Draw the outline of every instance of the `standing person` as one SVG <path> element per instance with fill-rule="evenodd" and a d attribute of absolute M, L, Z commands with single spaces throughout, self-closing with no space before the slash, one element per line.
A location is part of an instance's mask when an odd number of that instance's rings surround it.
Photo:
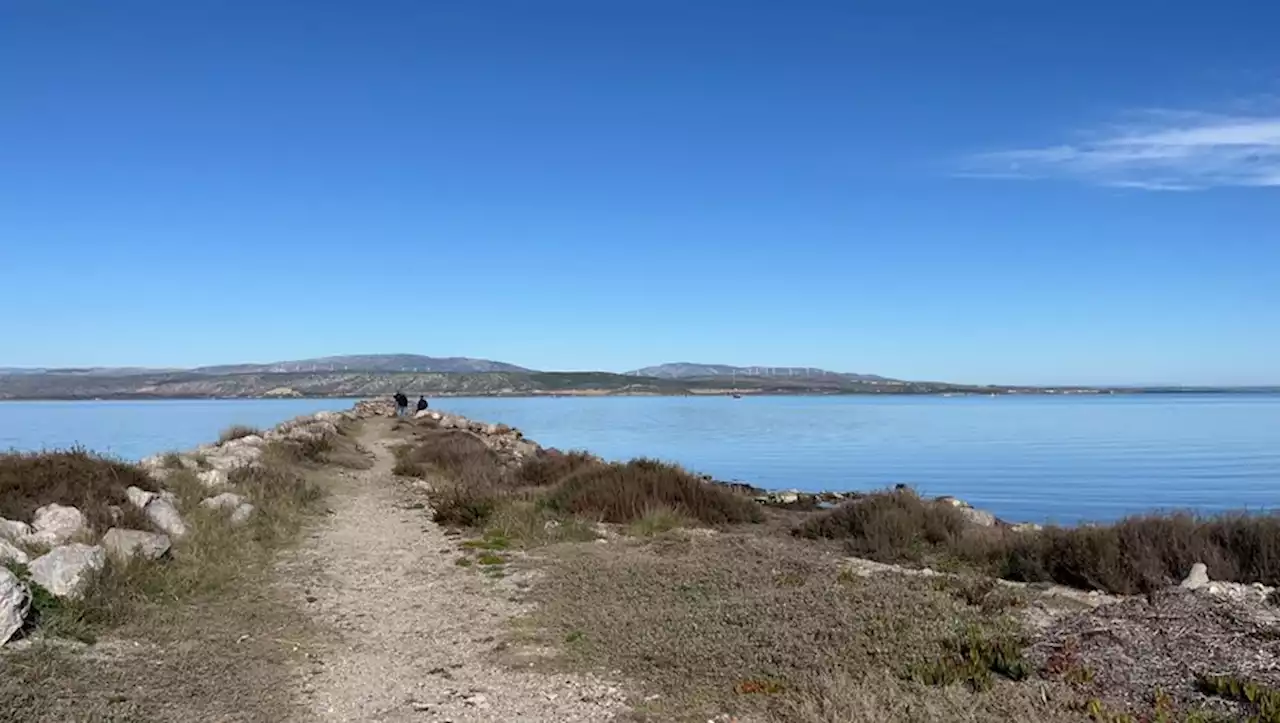
<path fill-rule="evenodd" d="M 396 415 L 397 417 L 406 415 L 408 410 L 408 398 L 403 393 L 398 391 L 394 396 L 396 407 Z"/>
<path fill-rule="evenodd" d="M 420 412 L 425 411 L 429 407 L 428 403 L 425 399 L 425 396 L 421 395 L 416 405 L 416 411 Z"/>

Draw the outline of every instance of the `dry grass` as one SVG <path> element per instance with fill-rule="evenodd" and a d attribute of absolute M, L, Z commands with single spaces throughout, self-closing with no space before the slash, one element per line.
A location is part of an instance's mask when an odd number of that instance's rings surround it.
<path fill-rule="evenodd" d="M 909 489 L 897 489 L 871 495 L 813 516 L 797 528 L 796 533 L 803 537 L 841 539 L 850 554 L 884 562 L 920 562 L 943 551 L 958 548 L 971 527 L 954 507 L 924 501 Z"/>
<path fill-rule="evenodd" d="M 536 487 L 550 487 L 560 482 L 571 475 L 588 468 L 601 466 L 603 463 L 597 458 L 585 452 L 575 451 L 564 453 L 553 450 L 545 450 L 542 454 L 526 461 L 512 474 L 512 483 L 517 486 Z"/>
<path fill-rule="evenodd" d="M 76 507 L 84 514 L 90 526 L 101 533 L 116 525 L 111 507 L 117 507 L 121 516 L 119 525 L 146 528 L 146 520 L 127 500 L 125 489 L 132 485 L 148 490 L 156 490 L 155 483 L 148 474 L 133 465 L 75 448 L 70 450 L 33 453 L 0 453 L 0 517 L 30 523 L 38 507 L 53 503 Z"/>
<path fill-rule="evenodd" d="M 945 566 L 961 565 L 1007 579 L 1026 582 L 1052 582 L 1082 589 L 1096 589 L 1118 594 L 1148 593 L 1178 582 L 1196 561 L 1206 563 L 1211 579 L 1280 585 L 1280 516 L 1233 514 L 1203 517 L 1182 513 L 1130 517 L 1110 525 L 1064 528 L 1050 527 L 1036 533 L 974 528 L 951 506 L 923 500 L 909 490 L 893 490 L 874 494 L 811 517 L 794 529 L 799 537 L 840 539 L 850 554 L 891 563 L 922 563 Z"/>
<path fill-rule="evenodd" d="M 240 424 L 236 424 L 223 429 L 219 436 L 219 443 L 223 443 L 251 436 L 262 436 L 262 430 L 251 426 Z"/>
<path fill-rule="evenodd" d="M 1050 714 L 1034 689 L 1006 688 L 1001 672 L 1011 673 L 1019 628 L 1011 619 L 973 606 L 928 579 L 903 577 L 841 578 L 834 559 L 825 558 L 806 543 L 750 535 L 726 534 L 692 541 L 658 537 L 654 543 L 561 547 L 549 562 L 545 578 L 532 591 L 539 605 L 531 622 L 544 631 L 548 642 L 566 641 L 564 665 L 621 670 L 662 696 L 644 706 L 644 720 L 705 720 L 721 713 L 764 715 L 785 721 L 926 720 L 936 711 L 959 710 L 965 716 L 946 720 L 1079 720 Z M 985 667 L 984 692 L 958 689 L 935 691 L 911 679 L 929 666 L 954 660 L 962 640 L 998 647 L 1011 660 Z M 914 717 L 886 712 L 916 710 Z M 849 688 L 826 683 L 853 680 Z"/>
<path fill-rule="evenodd" d="M 397 475 L 422 477 L 434 474 L 449 477 L 496 482 L 503 472 L 496 454 L 472 433 L 460 430 L 429 430 L 420 434 L 416 443 L 403 445 L 396 449 L 396 466 L 394 470 Z"/>
<path fill-rule="evenodd" d="M 628 533 L 633 536 L 640 537 L 651 537 L 678 528 L 690 525 L 690 520 L 672 508 L 666 507 L 655 507 L 645 511 L 641 516 L 633 521 L 628 527 Z"/>
<path fill-rule="evenodd" d="M 547 505 L 566 514 L 593 516 L 610 523 L 630 523 L 659 508 L 667 508 L 682 516 L 710 525 L 720 525 L 760 521 L 761 513 L 754 502 L 693 476 L 678 466 L 647 459 L 637 459 L 626 463 L 593 466 L 580 470 L 565 479 L 548 494 Z"/>
<path fill-rule="evenodd" d="M 255 507 L 254 515 L 242 527 L 230 527 L 223 512 L 199 508 L 198 501 L 207 494 L 190 471 L 172 472 L 166 484 L 178 494 L 189 535 L 175 544 L 168 559 L 121 564 L 110 560 L 80 600 L 41 600 L 36 632 L 45 637 L 96 640 L 110 652 L 104 656 L 83 657 L 53 644 L 37 644 L 27 651 L 0 655 L 0 720 L 62 721 L 67 720 L 170 721 L 244 720 L 247 712 L 279 720 L 288 704 L 285 660 L 295 648 L 278 642 L 301 634 L 306 620 L 281 603 L 266 583 L 275 553 L 295 540 L 305 520 L 318 510 L 323 491 L 317 478 L 325 475 L 299 447 L 267 446 L 263 467 L 235 469 L 230 478 Z M 318 455 L 330 455 L 347 442 L 338 439 Z M 111 641 L 121 638 L 133 641 L 122 646 Z"/>
<path fill-rule="evenodd" d="M 686 519 L 717 525 L 757 521 L 761 514 L 754 503 L 721 487 L 709 484 L 676 466 L 651 460 L 636 460 L 623 464 L 607 464 L 583 452 L 545 452 L 511 469 L 475 435 L 463 431 L 414 428 L 412 441 L 396 448 L 395 474 L 433 479 L 430 495 L 436 523 L 483 529 L 502 509 L 528 507 L 539 510 L 536 522 L 580 525 L 583 521 L 628 523 L 648 517 L 650 522 L 660 524 Z M 669 513 L 663 521 L 653 517 L 661 509 Z M 546 536 L 529 534 L 521 536 L 534 541 Z M 521 512 L 523 520 L 536 517 Z"/>

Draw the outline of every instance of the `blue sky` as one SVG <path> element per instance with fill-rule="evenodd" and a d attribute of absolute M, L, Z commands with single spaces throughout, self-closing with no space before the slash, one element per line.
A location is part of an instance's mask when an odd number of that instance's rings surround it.
<path fill-rule="evenodd" d="M 385 351 L 488 357 L 545 369 L 628 369 L 669 360 L 816 366 L 900 377 L 1010 383 L 1280 383 L 1280 8 L 1263 3 L 749 2 L 664 0 L 173 2 L 60 3 L 0 0 L 0 340 L 0 365 L 187 365 Z"/>

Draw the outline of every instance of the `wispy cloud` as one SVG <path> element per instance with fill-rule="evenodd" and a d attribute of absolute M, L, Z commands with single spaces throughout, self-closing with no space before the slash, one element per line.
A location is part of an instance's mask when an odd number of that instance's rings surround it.
<path fill-rule="evenodd" d="M 1031 148 L 1000 150 L 972 155 L 965 159 L 957 175 L 967 177 L 1017 179 L 1067 178 L 1100 185 L 1159 191 L 1185 191 L 1221 187 L 1280 187 L 1280 115 L 1238 116 L 1159 110 L 1134 114 L 1134 120 L 1083 135 L 1081 141 Z"/>

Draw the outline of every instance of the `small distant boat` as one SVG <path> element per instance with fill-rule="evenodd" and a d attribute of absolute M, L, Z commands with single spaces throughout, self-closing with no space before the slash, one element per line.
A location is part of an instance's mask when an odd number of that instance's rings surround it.
<path fill-rule="evenodd" d="M 742 397 L 741 393 L 734 392 L 730 395 L 735 399 L 741 399 Z"/>

